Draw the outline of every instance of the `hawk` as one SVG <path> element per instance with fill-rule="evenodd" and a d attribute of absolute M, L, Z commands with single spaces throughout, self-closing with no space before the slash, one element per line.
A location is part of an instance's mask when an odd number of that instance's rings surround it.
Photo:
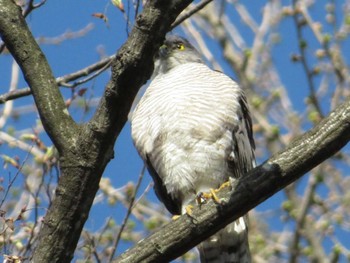
<path fill-rule="evenodd" d="M 136 107 L 132 117 L 132 137 L 135 145 L 140 155 L 145 162 L 154 181 L 155 192 L 158 197 L 172 214 L 184 214 L 188 205 L 200 195 L 215 189 L 228 180 L 236 180 L 242 175 L 254 167 L 255 161 L 251 119 L 244 93 L 237 83 L 223 73 L 210 69 L 203 61 L 198 51 L 184 38 L 177 36 L 168 36 L 158 52 L 155 61 L 155 69 L 151 83 Z M 245 216 L 228 225 L 198 246 L 201 262 L 242 263 L 251 262 L 248 241 L 247 218 Z"/>

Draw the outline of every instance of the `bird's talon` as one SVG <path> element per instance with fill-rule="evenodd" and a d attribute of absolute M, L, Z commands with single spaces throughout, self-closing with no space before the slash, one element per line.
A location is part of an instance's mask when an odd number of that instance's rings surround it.
<path fill-rule="evenodd" d="M 220 204 L 221 202 L 217 195 L 216 194 L 216 190 L 214 189 L 210 189 L 209 193 L 205 193 L 201 192 L 198 194 L 196 199 L 198 204 L 201 205 L 207 202 L 207 200 L 211 199 L 216 203 Z"/>
<path fill-rule="evenodd" d="M 210 193 L 202 193 L 202 198 L 206 200 L 213 198 L 212 197 L 212 190 L 211 192 L 212 188 L 210 191 Z"/>
<path fill-rule="evenodd" d="M 220 204 L 221 202 L 221 201 L 216 194 L 214 189 L 210 189 L 210 193 L 211 197 L 215 203 Z"/>
<path fill-rule="evenodd" d="M 185 208 L 186 214 L 190 216 L 192 215 L 192 211 L 194 207 L 191 205 L 187 205 Z"/>
<path fill-rule="evenodd" d="M 172 218 L 173 221 L 178 220 L 176 219 L 180 218 L 180 215 L 174 215 Z"/>
<path fill-rule="evenodd" d="M 197 195 L 196 200 L 197 204 L 201 206 L 201 205 L 206 203 L 207 202 L 207 198 L 205 197 L 203 192 L 199 192 Z"/>
<path fill-rule="evenodd" d="M 215 189 L 215 191 L 216 193 L 223 189 L 223 188 L 227 187 L 231 187 L 231 183 L 229 180 L 227 181 L 220 185 L 221 186 L 217 189 Z"/>

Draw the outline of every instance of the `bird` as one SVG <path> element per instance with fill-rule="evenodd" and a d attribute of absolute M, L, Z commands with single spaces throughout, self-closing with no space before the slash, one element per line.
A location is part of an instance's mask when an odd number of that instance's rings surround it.
<path fill-rule="evenodd" d="M 186 208 L 203 193 L 207 193 L 219 187 L 230 179 L 233 183 L 255 166 L 254 142 L 252 128 L 252 120 L 244 91 L 233 79 L 221 72 L 212 69 L 205 63 L 197 49 L 186 39 L 177 35 L 168 35 L 155 56 L 154 69 L 150 84 L 136 106 L 131 118 L 131 135 L 135 146 L 139 154 L 144 161 L 153 180 L 155 192 L 158 198 L 173 215 L 185 214 L 189 212 Z M 246 215 L 225 227 L 209 238 L 198 245 L 200 261 L 204 263 L 251 263 L 251 257 L 248 240 L 248 220 Z"/>

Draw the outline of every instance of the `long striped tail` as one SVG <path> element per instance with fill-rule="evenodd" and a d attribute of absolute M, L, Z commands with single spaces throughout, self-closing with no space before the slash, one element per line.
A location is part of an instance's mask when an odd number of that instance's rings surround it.
<path fill-rule="evenodd" d="M 201 263 L 251 263 L 251 258 L 248 241 L 248 237 L 247 216 L 240 218 L 234 222 L 228 225 L 212 236 L 198 245 L 200 256 Z"/>

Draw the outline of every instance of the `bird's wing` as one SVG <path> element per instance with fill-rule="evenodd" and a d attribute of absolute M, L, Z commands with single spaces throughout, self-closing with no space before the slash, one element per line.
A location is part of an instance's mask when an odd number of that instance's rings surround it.
<path fill-rule="evenodd" d="M 148 155 L 146 158 L 146 164 L 149 172 L 154 182 L 154 189 L 156 194 L 158 198 L 166 207 L 170 213 L 179 215 L 180 213 L 181 215 L 181 202 L 180 200 L 176 200 L 176 198 L 169 194 L 168 193 L 163 181 L 156 171 L 152 165 L 151 161 L 150 161 Z"/>
<path fill-rule="evenodd" d="M 239 102 L 242 109 L 238 112 L 239 118 L 238 123 L 232 134 L 232 154 L 229 159 L 228 162 L 229 167 L 233 173 L 233 177 L 237 178 L 248 172 L 250 170 L 255 167 L 255 157 L 254 153 L 255 145 L 253 137 L 252 126 L 252 122 L 250 114 L 247 106 L 246 97 L 242 94 Z"/>

